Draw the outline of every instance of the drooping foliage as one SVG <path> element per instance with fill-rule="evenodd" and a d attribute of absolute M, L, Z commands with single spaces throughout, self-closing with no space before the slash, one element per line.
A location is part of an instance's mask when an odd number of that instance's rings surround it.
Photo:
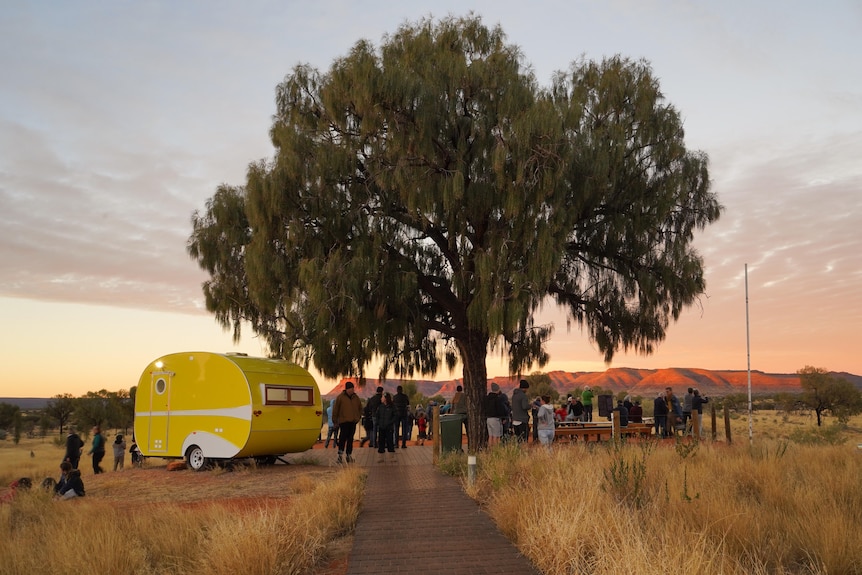
<path fill-rule="evenodd" d="M 553 327 L 534 324 L 534 314 L 543 303 L 553 300 L 567 309 L 571 320 L 584 327 L 608 361 L 621 348 L 650 353 L 673 319 L 705 289 L 702 260 L 691 246 L 694 231 L 717 219 L 721 209 L 709 186 L 706 156 L 686 150 L 680 115 L 664 100 L 648 64 L 615 57 L 602 62 L 575 62 L 568 72 L 556 74 L 550 89 L 540 89 L 517 47 L 507 44 L 502 29 L 485 27 L 477 17 L 407 23 L 378 47 L 362 40 L 325 73 L 298 65 L 277 88 L 277 108 L 270 135 L 277 152 L 272 159 L 251 164 L 244 187 L 220 187 L 202 215 L 195 213 L 188 251 L 212 277 L 203 285 L 208 309 L 238 338 L 244 321 L 266 340 L 273 354 L 312 364 L 327 376 L 359 375 L 374 357 L 382 358 L 382 372 L 434 374 L 441 365 L 462 363 L 471 427 L 481 429 L 487 353 L 495 350 L 508 356 L 512 374 L 549 359 L 544 347 Z M 484 440 L 471 437 L 471 449 Z"/>

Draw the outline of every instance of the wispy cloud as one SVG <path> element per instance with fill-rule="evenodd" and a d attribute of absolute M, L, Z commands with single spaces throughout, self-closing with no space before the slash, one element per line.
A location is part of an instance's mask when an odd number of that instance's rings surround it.
<path fill-rule="evenodd" d="M 512 42 L 519 44 L 541 83 L 582 54 L 594 58 L 617 53 L 650 60 L 668 98 L 684 116 L 689 144 L 710 154 L 714 188 L 727 209 L 720 222 L 700 234 L 695 242 L 706 260 L 708 291 L 700 305 L 685 316 L 652 360 L 622 356 L 620 361 L 647 366 L 650 361 L 707 367 L 708 358 L 737 355 L 744 263 L 749 265 L 755 333 L 770 340 L 778 364 L 806 351 L 834 365 L 835 351 L 859 335 L 846 326 L 862 326 L 862 235 L 858 230 L 862 205 L 862 78 L 855 72 L 862 54 L 860 7 L 850 1 L 776 11 L 764 5 L 693 4 L 686 2 L 458 2 L 447 0 L 394 8 L 389 2 L 272 2 L 106 3 L 83 1 L 56 4 L 20 3 L 6 7 L 0 32 L 0 208 L 0 296 L 200 314 L 202 273 L 185 253 L 191 217 L 222 182 L 242 184 L 247 163 L 272 154 L 268 136 L 276 84 L 300 61 L 324 68 L 361 37 L 376 42 L 406 20 L 476 11 L 490 24 L 500 23 Z M 575 355 L 594 362 L 600 357 L 578 334 L 567 335 L 560 319 L 551 357 L 569 364 Z M 858 358 L 843 363 L 862 372 Z"/>

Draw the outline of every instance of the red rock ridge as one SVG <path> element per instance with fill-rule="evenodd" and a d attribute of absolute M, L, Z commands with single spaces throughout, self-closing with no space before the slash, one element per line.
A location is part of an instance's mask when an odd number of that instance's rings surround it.
<path fill-rule="evenodd" d="M 561 393 L 581 390 L 587 385 L 615 393 L 626 390 L 636 396 L 650 396 L 670 386 L 678 393 L 682 393 L 689 387 L 695 387 L 707 396 L 722 396 L 730 394 L 748 392 L 748 372 L 743 370 L 716 371 L 696 368 L 641 369 L 633 368 L 611 368 L 603 372 L 575 372 L 553 371 L 547 373 L 554 388 Z M 386 379 L 381 383 L 376 379 L 367 379 L 364 388 L 358 390 L 360 396 L 367 397 L 373 394 L 378 384 L 394 394 L 396 387 L 405 381 L 411 381 L 415 383 L 419 392 L 429 397 L 440 395 L 449 398 L 455 393 L 456 386 L 462 384 L 462 379 L 441 381 Z M 797 374 L 769 374 L 758 371 L 751 371 L 752 393 L 757 394 L 770 394 L 780 392 L 799 392 L 802 388 Z M 488 379 L 488 384 L 497 383 L 506 394 L 510 393 L 518 383 L 518 377 L 496 377 Z M 356 378 L 344 378 L 324 397 L 331 398 L 341 392 L 346 381 L 356 381 Z M 862 377 L 842 372 L 831 375 L 846 378 L 862 389 Z"/>

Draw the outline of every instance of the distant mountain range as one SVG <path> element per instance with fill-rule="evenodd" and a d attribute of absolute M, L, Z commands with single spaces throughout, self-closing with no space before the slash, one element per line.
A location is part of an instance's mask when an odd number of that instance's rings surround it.
<path fill-rule="evenodd" d="M 19 398 L 0 398 L 0 402 L 17 406 L 23 411 L 39 410 L 45 408 L 50 400 L 50 398 Z"/>
<path fill-rule="evenodd" d="M 603 372 L 571 372 L 557 371 L 547 372 L 555 389 L 561 393 L 583 389 L 584 386 L 599 387 L 603 390 L 615 393 L 625 390 L 635 396 L 650 397 L 670 386 L 678 393 L 690 387 L 696 388 L 708 396 L 723 396 L 735 393 L 748 393 L 748 371 L 717 371 L 694 368 L 643 369 L 627 368 L 611 368 Z M 439 395 L 449 398 L 455 393 L 456 386 L 462 384 L 462 379 L 442 381 L 386 379 L 382 381 L 375 379 L 367 379 L 364 388 L 357 390 L 360 397 L 369 397 L 375 393 L 376 387 L 381 386 L 387 391 L 394 392 L 396 387 L 406 381 L 415 383 L 418 391 L 428 397 Z M 768 374 L 757 371 L 751 371 L 752 394 L 770 394 L 780 392 L 801 392 L 800 376 L 794 374 Z M 497 383 L 503 392 L 510 393 L 518 383 L 518 378 L 496 377 L 488 379 L 488 384 Z M 843 377 L 862 390 L 862 376 L 841 372 L 832 372 L 832 376 Z M 331 399 L 343 390 L 347 380 L 356 382 L 356 378 L 344 378 L 324 397 Z"/>
<path fill-rule="evenodd" d="M 547 372 L 555 389 L 561 393 L 583 389 L 587 385 L 615 393 L 625 390 L 635 396 L 650 397 L 669 386 L 679 393 L 690 387 L 697 388 L 707 396 L 723 396 L 734 393 L 747 393 L 748 375 L 746 371 L 716 371 L 694 368 L 640 369 L 629 368 L 612 368 L 602 372 L 571 372 L 557 371 Z M 379 384 L 387 391 L 394 393 L 397 386 L 407 381 L 414 382 L 419 392 L 428 397 L 440 395 L 449 399 L 455 392 L 456 386 L 462 384 L 462 379 L 439 381 L 419 379 L 402 380 L 398 379 L 366 379 L 365 386 L 357 391 L 361 397 L 371 397 Z M 751 371 L 752 390 L 753 394 L 770 394 L 780 392 L 800 392 L 802 388 L 797 374 L 768 374 L 758 371 Z M 19 406 L 23 411 L 43 409 L 51 398 L 0 398 L 0 402 Z M 510 394 L 518 382 L 518 378 L 496 377 L 488 379 L 488 384 L 497 383 L 505 393 Z M 862 376 L 841 372 L 832 372 L 831 375 L 844 378 L 862 390 Z M 344 378 L 323 398 L 332 399 L 343 390 L 347 381 L 357 382 L 356 378 Z"/>

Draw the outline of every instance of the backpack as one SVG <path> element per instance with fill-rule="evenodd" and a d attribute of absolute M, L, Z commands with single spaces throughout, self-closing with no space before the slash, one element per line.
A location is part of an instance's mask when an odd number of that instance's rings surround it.
<path fill-rule="evenodd" d="M 486 418 L 495 417 L 501 417 L 499 406 L 499 394 L 492 392 L 485 397 L 484 402 L 484 408 Z"/>

